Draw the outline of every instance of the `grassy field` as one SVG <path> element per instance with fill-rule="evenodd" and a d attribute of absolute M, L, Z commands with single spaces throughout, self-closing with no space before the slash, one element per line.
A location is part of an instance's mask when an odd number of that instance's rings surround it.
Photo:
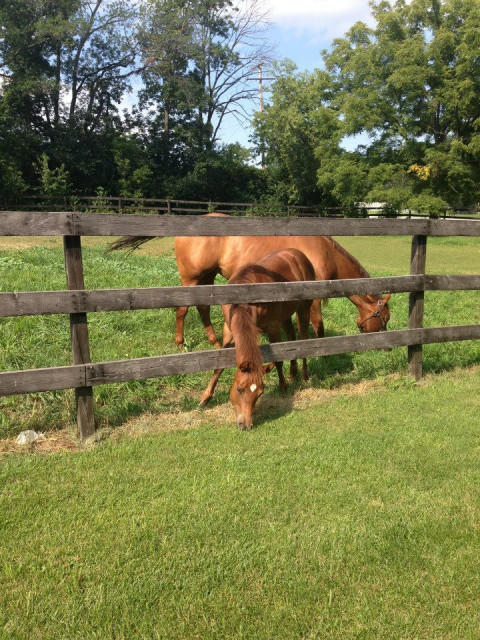
<path fill-rule="evenodd" d="M 5 456 L 0 466 L 0 578 L 0 638 L 5 639 L 217 640 L 366 639 L 466 640 L 479 638 L 480 500 L 479 394 L 480 368 L 433 376 L 423 384 L 381 384 L 357 394 L 344 391 L 278 417 L 264 414 L 259 429 L 241 433 L 224 422 L 212 422 L 139 438 L 114 438 L 86 452 Z"/>
<path fill-rule="evenodd" d="M 294 640 L 471 640 L 479 639 L 480 449 L 480 344 L 476 341 L 425 347 L 426 379 L 417 385 L 406 373 L 406 348 L 310 360 L 311 379 L 280 395 L 273 375 L 257 410 L 257 430 L 238 432 L 228 402 L 229 375 L 222 382 L 212 407 L 202 412 L 195 407 L 210 373 L 95 388 L 97 412 L 106 439 L 82 450 L 60 430 L 66 426 L 73 433 L 73 393 L 69 391 L 0 399 L 0 434 L 11 437 L 26 427 L 50 431 L 45 453 L 35 449 L 21 453 L 7 440 L 0 461 L 0 640 Z M 89 315 L 93 359 L 100 360 L 173 352 L 174 315 L 171 310 Z M 86 287 L 154 286 L 178 283 L 170 240 L 156 241 L 136 256 L 103 255 L 104 240 L 85 242 Z M 0 370 L 70 363 L 67 316 L 0 320 Z M 63 255 L 59 242 L 9 239 L 0 246 L 0 285 L 3 290 L 64 289 Z M 343 242 L 375 276 L 408 273 L 409 239 L 342 238 Z M 429 240 L 427 269 L 434 273 L 478 273 L 480 242 L 460 239 Z M 479 292 L 434 293 L 426 295 L 427 326 L 480 322 Z M 332 300 L 324 315 L 329 336 L 355 331 L 355 307 L 347 300 Z M 187 325 L 188 347 L 192 349 L 208 348 L 196 312 L 189 313 Z M 407 325 L 407 295 L 393 296 L 391 329 Z M 219 329 L 222 321 L 217 309 L 214 322 Z"/>
<path fill-rule="evenodd" d="M 162 310 L 89 314 L 92 361 L 98 361 L 157 355 L 174 352 L 174 310 Z M 117 426 L 146 411 L 167 414 L 195 407 L 209 378 L 209 372 L 201 374 L 104 386 L 95 389 L 97 418 L 101 426 Z M 144 287 L 179 284 L 179 280 L 173 255 L 173 243 L 171 238 L 148 243 L 143 251 L 131 256 L 120 253 L 104 255 L 105 239 L 86 239 L 84 255 L 86 288 Z M 0 319 L 0 371 L 71 364 L 68 317 L 62 315 Z M 0 288 L 4 291 L 64 289 L 65 281 L 62 249 L 59 239 L 5 238 L 0 243 Z M 397 349 L 390 352 L 369 352 L 310 360 L 311 380 L 306 387 L 315 389 L 336 388 L 341 385 L 406 373 L 406 349 Z M 12 436 L 24 429 L 48 430 L 61 428 L 74 423 L 73 391 L 67 391 L 0 398 L 0 437 Z M 341 242 L 355 254 L 372 275 L 400 275 L 408 272 L 410 245 L 409 238 L 341 238 Z M 474 273 L 479 270 L 480 244 L 478 239 L 447 238 L 428 240 L 427 269 L 433 273 Z M 477 323 L 480 319 L 480 292 L 433 292 L 426 294 L 425 325 L 430 326 Z M 458 366 L 469 366 L 480 362 L 479 341 L 427 346 L 425 350 L 425 372 L 436 373 Z M 356 309 L 349 300 L 331 300 L 325 312 L 326 335 L 341 335 L 355 332 Z M 192 350 L 209 348 L 195 309 L 187 315 L 186 344 Z M 408 294 L 397 294 L 391 300 L 392 319 L 388 327 L 395 329 L 407 327 Z M 220 404 L 227 402 L 230 376 L 225 375 L 219 386 L 215 400 Z M 271 374 L 267 393 L 277 394 L 275 376 Z M 218 307 L 213 314 L 215 327 L 221 331 L 221 315 Z"/>

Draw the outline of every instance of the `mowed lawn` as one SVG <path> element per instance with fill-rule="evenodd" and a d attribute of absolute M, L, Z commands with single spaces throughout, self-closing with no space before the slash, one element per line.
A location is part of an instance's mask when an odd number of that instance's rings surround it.
<path fill-rule="evenodd" d="M 258 409 L 256 429 L 247 433 L 236 430 L 228 403 L 228 373 L 210 410 L 202 412 L 195 408 L 209 373 L 96 388 L 95 395 L 100 426 L 114 425 L 110 438 L 86 450 L 15 453 L 0 456 L 0 639 L 216 640 L 425 639 L 479 639 L 480 559 L 480 354 L 479 341 L 425 347 L 426 380 L 416 385 L 406 373 L 405 348 L 310 360 L 311 381 L 295 385 L 282 397 L 272 376 Z M 167 311 L 90 315 L 92 350 L 95 360 L 172 352 L 173 312 Z M 6 319 L 1 322 L 2 370 L 69 363 L 68 317 Z M 178 282 L 169 240 L 155 243 L 138 256 L 102 256 L 102 243 L 94 240 L 85 252 L 87 287 L 154 286 Z M 4 245 L 0 256 L 2 290 L 63 288 L 64 279 L 61 247 Z M 0 399 L 1 424 L 4 435 L 13 435 L 23 428 L 72 428 L 72 393 L 68 391 Z M 340 239 L 375 276 L 408 272 L 409 240 Z M 426 295 L 426 325 L 479 323 L 479 292 L 434 293 Z M 479 241 L 448 239 L 429 242 L 430 272 L 477 273 Z M 354 332 L 355 309 L 348 300 L 332 300 L 324 315 L 329 336 Z M 188 317 L 189 349 L 208 348 L 198 319 L 193 311 Z M 392 328 L 406 327 L 407 295 L 392 297 Z M 216 309 L 215 326 L 222 325 Z"/>
<path fill-rule="evenodd" d="M 135 438 L 113 439 L 85 452 L 5 456 L 0 464 L 0 638 L 10 639 L 219 639 L 426 639 L 474 639 L 479 637 L 480 561 L 480 401 L 479 397 L 480 371 L 478 367 L 466 372 L 454 371 L 413 386 L 405 380 L 356 395 L 341 394 L 321 403 L 271 419 L 266 415 L 258 429 L 242 433 L 228 425 L 208 425 Z"/>

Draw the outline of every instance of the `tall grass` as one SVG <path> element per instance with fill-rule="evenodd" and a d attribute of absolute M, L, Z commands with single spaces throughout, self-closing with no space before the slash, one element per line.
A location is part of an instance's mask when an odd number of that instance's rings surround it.
<path fill-rule="evenodd" d="M 174 309 L 88 314 L 92 361 L 112 360 L 158 355 L 174 352 Z M 129 417 L 148 410 L 154 412 L 195 406 L 211 373 L 205 373 L 103 386 L 95 389 L 97 419 L 100 425 L 119 425 Z M 15 370 L 71 364 L 68 317 L 60 315 L 0 319 L 0 370 Z M 146 287 L 180 284 L 173 254 L 167 241 L 157 246 L 153 256 L 146 253 L 104 255 L 105 242 L 94 240 L 84 248 L 85 283 L 87 288 Z M 65 278 L 62 249 L 45 241 L 42 245 L 18 251 L 12 249 L 0 251 L 0 288 L 4 291 L 65 289 Z M 0 398 L 0 437 L 14 434 L 25 428 L 42 429 L 58 428 L 74 422 L 73 391 L 44 393 Z M 330 388 L 348 382 L 354 382 L 406 371 L 406 349 L 396 349 L 389 352 L 368 352 L 312 359 L 309 364 L 311 375 L 310 386 Z M 354 253 L 374 276 L 408 273 L 409 240 L 405 238 L 341 238 L 341 243 Z M 478 292 L 426 292 L 425 326 L 475 323 L 480 321 L 480 301 Z M 446 238 L 429 240 L 427 269 L 432 272 L 478 272 L 479 239 Z M 434 373 L 460 366 L 468 366 L 480 362 L 480 344 L 474 341 L 425 347 L 425 372 Z M 330 300 L 325 312 L 326 335 L 341 335 L 355 332 L 356 309 L 347 299 Z M 209 349 L 196 309 L 191 309 L 186 320 L 186 344 L 189 350 Z M 391 300 L 391 329 L 405 328 L 407 324 L 408 294 L 397 294 Z M 216 402 L 226 402 L 229 376 L 225 375 L 219 386 Z M 222 320 L 220 309 L 212 308 L 214 325 L 220 335 Z M 268 393 L 277 393 L 275 379 L 272 375 L 268 388 Z"/>

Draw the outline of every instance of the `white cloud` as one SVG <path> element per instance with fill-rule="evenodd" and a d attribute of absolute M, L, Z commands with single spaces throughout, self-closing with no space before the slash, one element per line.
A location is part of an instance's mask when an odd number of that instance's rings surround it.
<path fill-rule="evenodd" d="M 281 27 L 292 27 L 298 29 L 304 29 L 310 32 L 317 30 L 322 32 L 322 36 L 336 37 L 341 35 L 357 21 L 369 21 L 370 12 L 367 0 L 267 0 L 270 10 L 271 19 Z"/>
<path fill-rule="evenodd" d="M 368 2 L 364 0 L 337 0 L 335 3 L 330 0 L 297 0 L 295 3 L 290 0 L 271 0 L 271 7 L 273 16 L 277 18 L 290 17 L 302 18 L 302 16 L 307 18 L 312 17 L 328 17 L 346 13 L 353 14 L 357 14 L 368 8 Z"/>

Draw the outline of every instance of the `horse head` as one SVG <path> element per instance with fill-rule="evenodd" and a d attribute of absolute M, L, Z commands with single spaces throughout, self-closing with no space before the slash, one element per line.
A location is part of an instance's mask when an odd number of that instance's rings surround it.
<path fill-rule="evenodd" d="M 390 318 L 390 313 L 388 304 L 391 294 L 387 294 L 384 298 L 380 298 L 372 302 L 365 302 L 359 309 L 359 315 L 357 319 L 357 325 L 361 333 L 367 333 L 385 331 L 387 327 L 387 323 Z"/>
<path fill-rule="evenodd" d="M 251 362 L 242 362 L 237 369 L 230 392 L 230 399 L 235 409 L 237 426 L 243 430 L 248 430 L 252 428 L 253 424 L 253 413 L 257 400 L 264 392 L 264 388 L 263 375 L 268 372 L 273 368 L 273 364 L 263 366 L 260 370 L 253 368 Z"/>

